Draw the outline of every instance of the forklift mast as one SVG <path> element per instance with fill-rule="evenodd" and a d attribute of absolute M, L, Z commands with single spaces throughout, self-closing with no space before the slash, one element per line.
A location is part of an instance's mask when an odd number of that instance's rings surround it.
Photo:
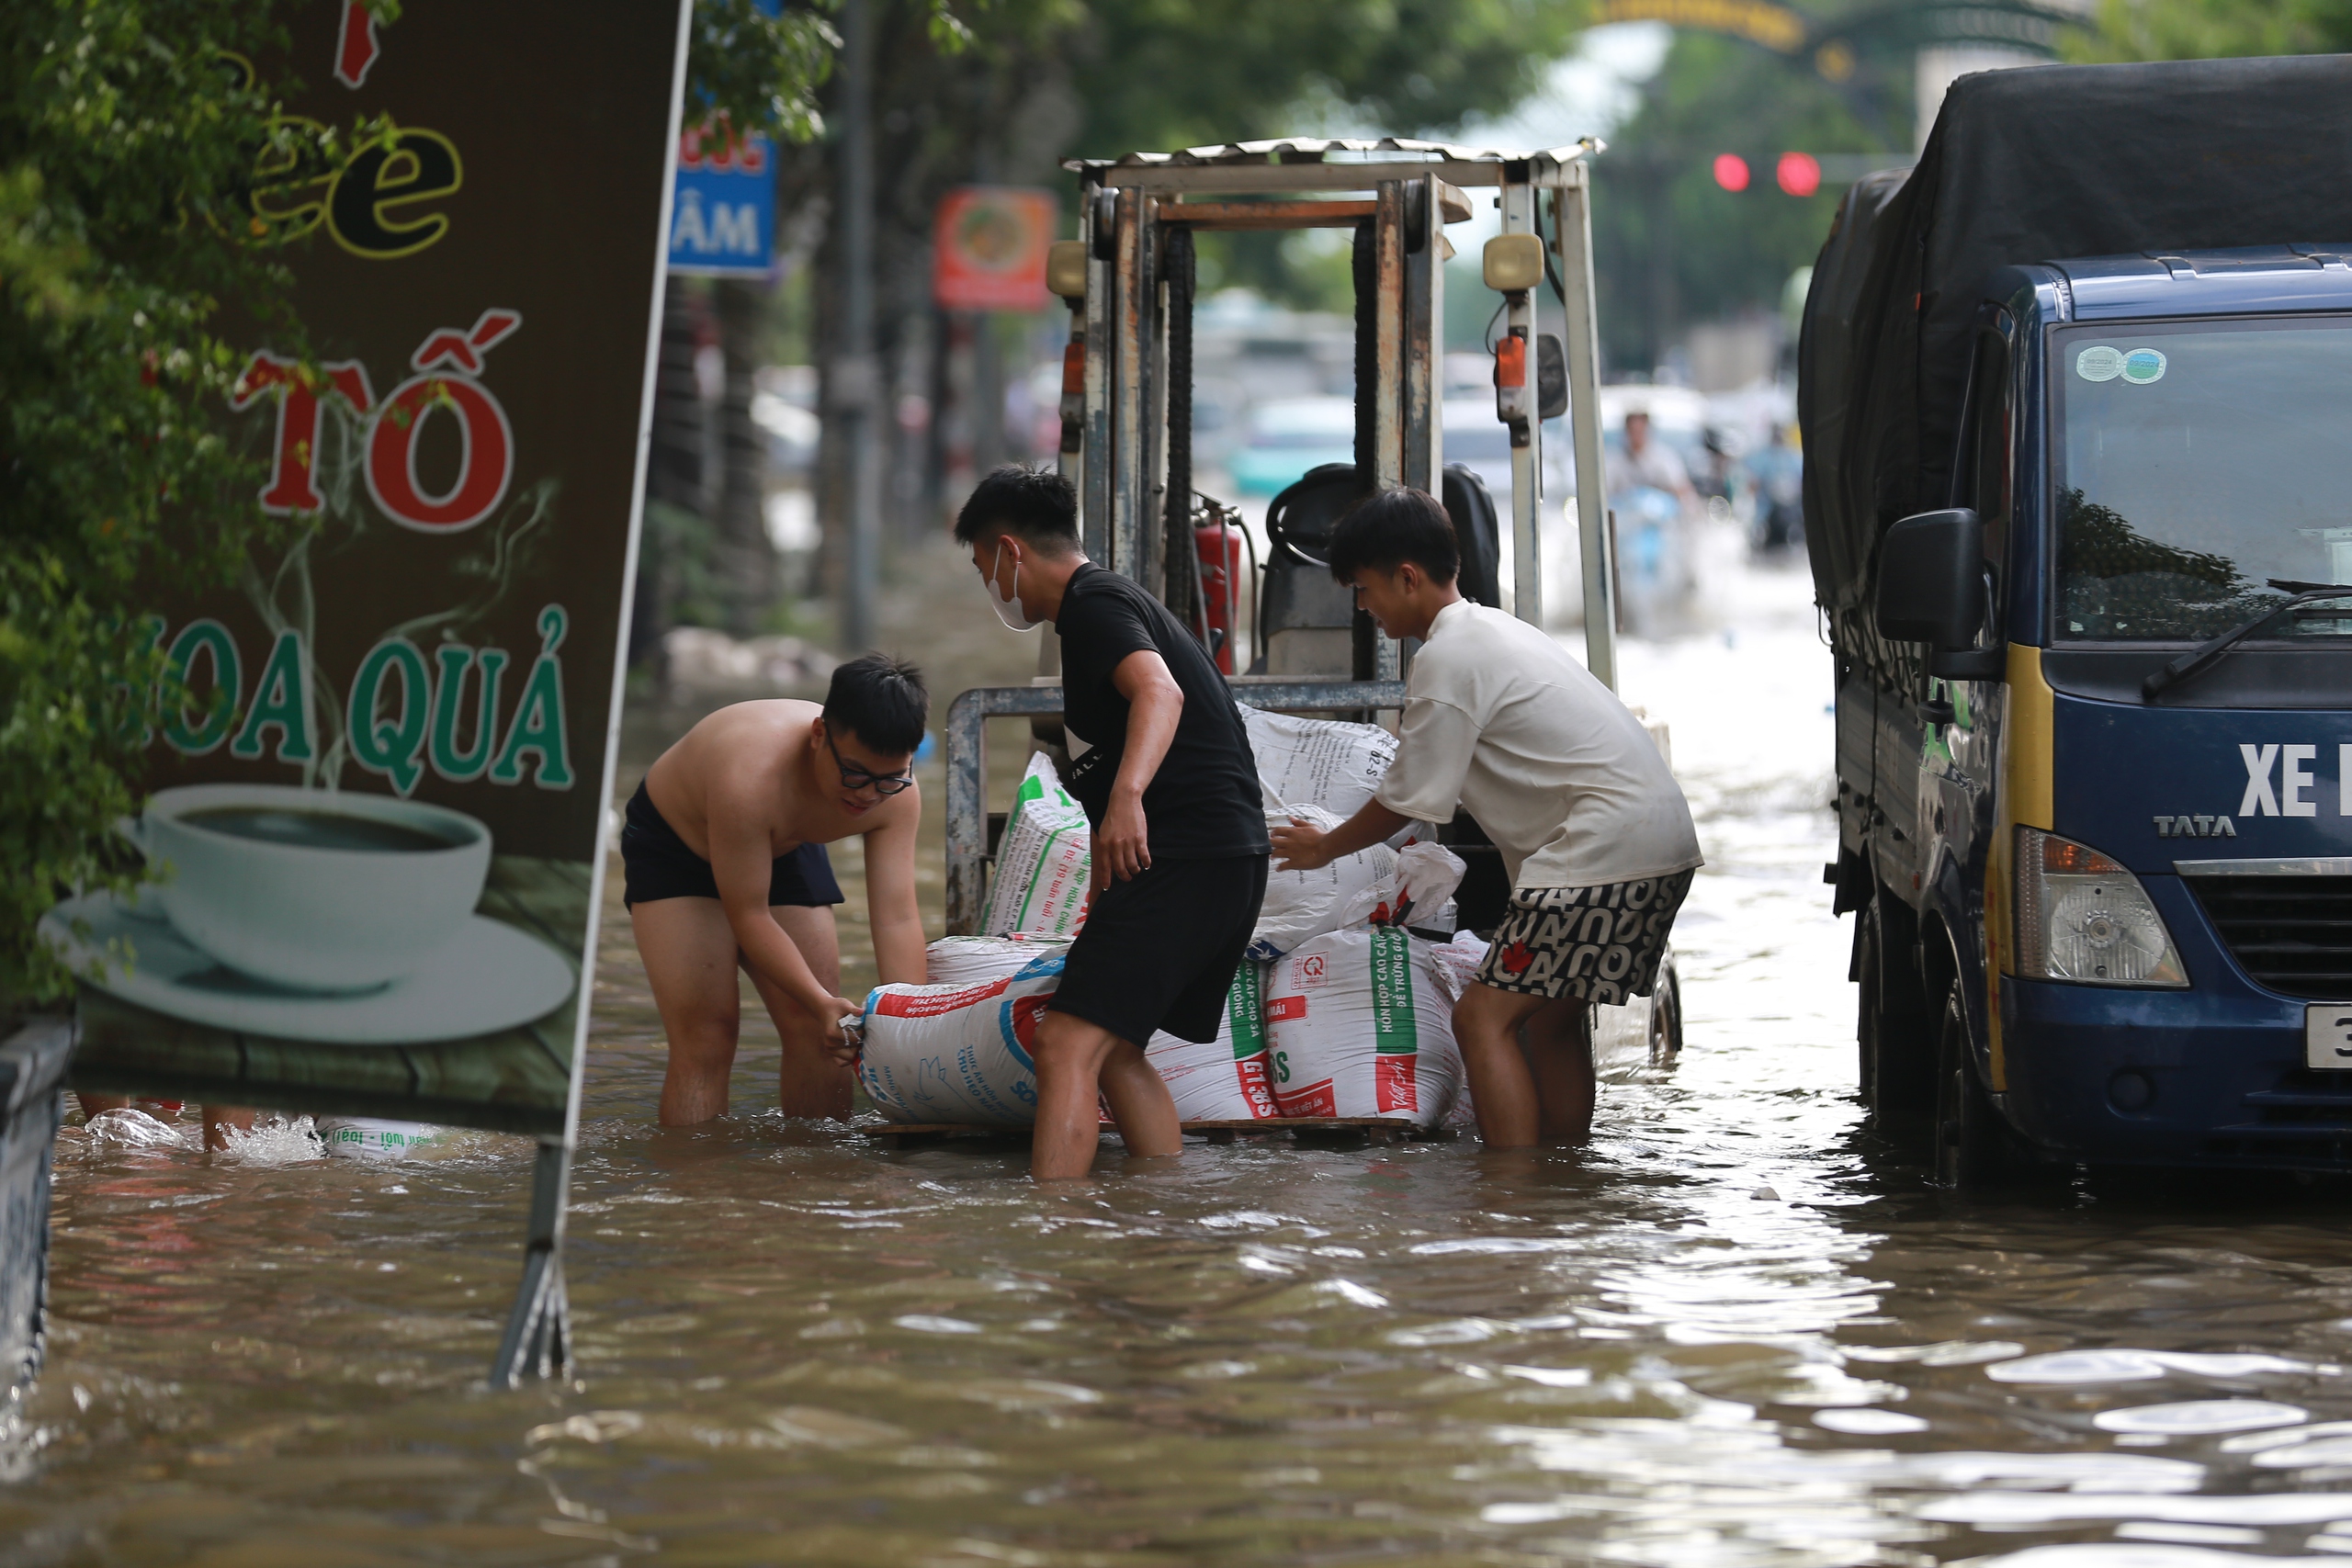
<path fill-rule="evenodd" d="M 1371 489 L 1408 485 L 1443 497 L 1450 479 L 1483 496 L 1476 476 L 1445 471 L 1442 429 L 1444 227 L 1471 218 L 1471 191 L 1494 193 L 1503 231 L 1487 243 L 1481 272 L 1506 306 L 1496 356 L 1497 417 L 1510 429 L 1512 613 L 1542 626 L 1540 534 L 1542 420 L 1566 410 L 1573 441 L 1589 669 L 1615 688 L 1616 577 L 1604 500 L 1587 161 L 1602 149 L 1597 140 L 1540 152 L 1476 150 L 1419 141 L 1289 139 L 1067 164 L 1081 179 L 1081 238 L 1051 246 L 1046 280 L 1073 313 L 1062 389 L 1060 465 L 1079 491 L 1082 546 L 1089 558 L 1145 585 L 1218 655 L 1229 651 L 1238 616 L 1212 611 L 1216 590 L 1231 593 L 1238 559 L 1227 550 L 1230 510 L 1196 498 L 1192 459 L 1193 236 L 1205 230 L 1351 230 L 1356 299 L 1354 463 L 1313 473 L 1285 495 L 1315 491 L 1324 525 Z M 1381 636 L 1310 551 L 1283 545 L 1266 563 L 1251 629 L 1255 669 L 1231 678 L 1236 699 L 1259 708 L 1362 717 L 1402 708 L 1409 650 Z M 1002 817 L 986 809 L 986 725 L 990 718 L 1028 717 L 1039 740 L 1057 741 L 1063 700 L 1050 637 L 1037 683 L 966 690 L 951 704 L 946 731 L 947 931 L 977 933 Z M 1440 832 L 1471 865 L 1458 900 L 1498 909 L 1509 890 L 1498 854 L 1464 817 Z M 1565 345 L 1541 321 L 1555 308 L 1564 316 Z M 1481 592 L 1495 592 L 1491 559 Z"/>
<path fill-rule="evenodd" d="M 1504 298 L 1504 324 L 1497 347 L 1498 418 L 1511 428 L 1510 609 L 1529 623 L 1543 624 L 1540 537 L 1542 422 L 1566 395 L 1574 455 L 1589 668 L 1614 689 L 1615 573 L 1605 509 L 1589 204 L 1589 163 L 1598 141 L 1538 152 L 1484 150 L 1408 140 L 1284 139 L 1066 164 L 1081 179 L 1081 239 L 1056 245 L 1048 281 L 1072 309 L 1072 343 L 1065 366 L 1061 464 L 1079 490 L 1083 546 L 1090 558 L 1146 585 L 1188 625 L 1202 627 L 1192 451 L 1193 235 L 1207 230 L 1352 230 L 1356 294 L 1356 485 L 1362 490 L 1407 486 L 1441 495 L 1445 479 L 1442 428 L 1444 226 L 1471 217 L 1469 191 L 1493 192 L 1503 229 L 1486 247 L 1484 279 Z M 1334 604 L 1347 632 L 1267 671 L 1268 626 L 1252 626 L 1261 674 L 1361 681 L 1398 679 L 1405 653 L 1351 609 L 1325 572 L 1283 593 L 1271 569 L 1262 611 L 1327 625 Z M 1566 324 L 1566 344 L 1544 330 L 1546 291 Z"/>

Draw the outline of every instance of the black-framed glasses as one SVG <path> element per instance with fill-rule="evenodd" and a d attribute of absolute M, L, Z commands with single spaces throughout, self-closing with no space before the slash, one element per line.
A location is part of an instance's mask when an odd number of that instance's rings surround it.
<path fill-rule="evenodd" d="M 843 788 L 855 791 L 870 787 L 886 799 L 914 786 L 915 781 L 910 771 L 894 774 L 878 774 L 844 760 L 829 735 L 826 743 L 835 761 Z"/>

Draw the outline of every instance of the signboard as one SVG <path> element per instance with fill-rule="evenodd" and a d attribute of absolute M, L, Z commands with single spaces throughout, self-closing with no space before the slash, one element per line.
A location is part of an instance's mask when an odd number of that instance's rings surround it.
<path fill-rule="evenodd" d="M 151 800 L 126 833 L 164 875 L 132 900 L 75 897 L 42 923 L 83 974 L 79 1086 L 560 1134 L 576 1102 L 616 728 L 623 626 L 635 546 L 685 18 L 684 0 L 599 9 L 592 26 L 562 0 L 411 0 L 380 29 L 359 6 L 315 0 L 291 17 L 290 57 L 265 73 L 306 84 L 286 112 L 323 128 L 380 118 L 387 135 L 255 181 L 253 232 L 284 250 L 320 374 L 307 375 L 284 344 L 254 340 L 223 420 L 231 436 L 271 456 L 256 503 L 291 525 L 235 588 L 190 604 L 160 597 L 141 629 L 187 677 L 193 699 L 150 717 Z"/>
<path fill-rule="evenodd" d="M 1058 216 L 1056 194 L 1038 187 L 959 186 L 942 198 L 934 220 L 933 288 L 936 304 L 950 310 L 1040 311 L 1053 301 L 1046 285 L 1046 259 Z"/>
<path fill-rule="evenodd" d="M 677 160 L 668 254 L 671 271 L 684 275 L 763 277 L 771 273 L 775 220 L 775 179 L 770 142 L 763 135 L 739 136 L 725 126 L 706 126 L 683 132 Z"/>

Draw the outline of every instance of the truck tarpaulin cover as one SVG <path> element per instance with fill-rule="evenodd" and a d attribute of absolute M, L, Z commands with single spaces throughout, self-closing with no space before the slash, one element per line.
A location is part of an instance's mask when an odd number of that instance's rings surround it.
<path fill-rule="evenodd" d="M 1990 276 L 2002 266 L 2101 255 L 2352 239 L 2352 58 L 2335 56 L 2023 68 L 1968 75 L 1951 85 L 1916 170 L 1870 175 L 1849 191 L 1815 267 L 1801 333 L 1799 412 L 1804 440 L 1806 536 L 1819 602 L 1829 611 L 1840 652 L 1873 662 L 1868 619 L 1877 538 L 1894 520 L 1945 504 L 1979 304 Z"/>

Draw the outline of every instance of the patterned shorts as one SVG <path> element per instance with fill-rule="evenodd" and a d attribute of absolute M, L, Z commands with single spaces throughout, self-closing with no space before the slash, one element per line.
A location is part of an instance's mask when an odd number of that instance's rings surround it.
<path fill-rule="evenodd" d="M 1688 870 L 1666 876 L 1597 886 L 1515 890 L 1488 951 L 1475 976 L 1476 982 L 1500 990 L 1554 998 L 1571 997 L 1616 1006 L 1652 991 L 1674 919 L 1691 886 L 1695 873 Z"/>

